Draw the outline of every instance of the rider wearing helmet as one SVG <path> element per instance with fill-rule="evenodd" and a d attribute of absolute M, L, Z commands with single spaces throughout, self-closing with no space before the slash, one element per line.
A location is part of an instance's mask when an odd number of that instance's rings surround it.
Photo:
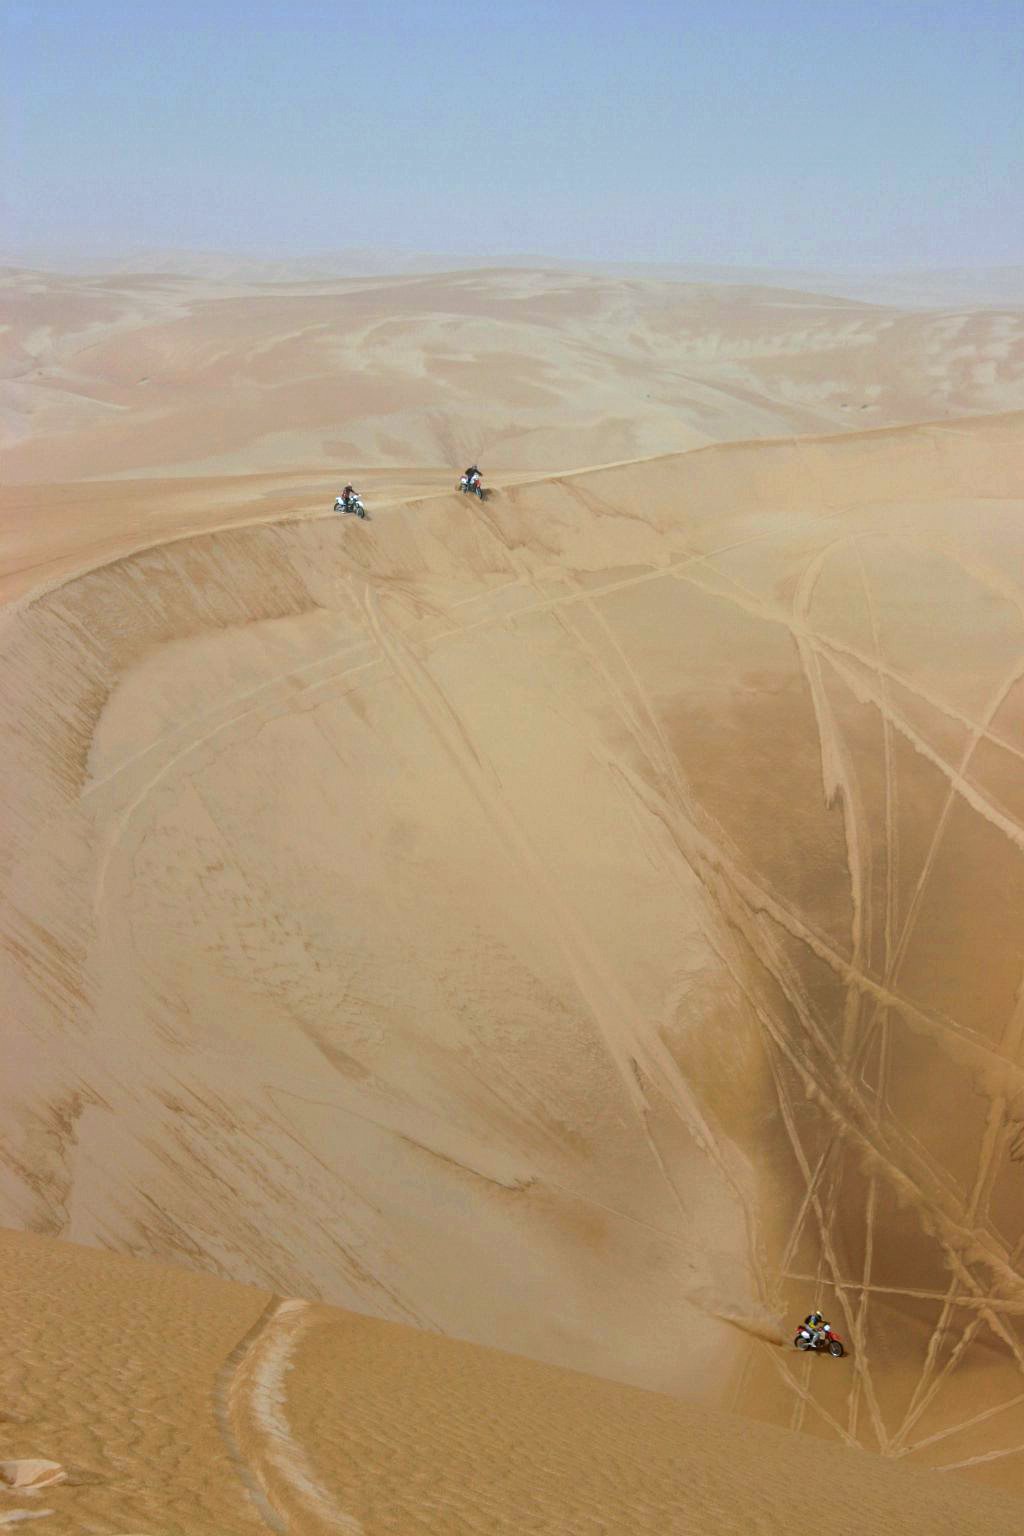
<path fill-rule="evenodd" d="M 814 1311 L 805 1318 L 804 1326 L 811 1334 L 812 1340 L 823 1334 L 827 1335 L 830 1330 L 830 1326 L 824 1319 L 822 1314 L 818 1311 Z"/>
<path fill-rule="evenodd" d="M 481 481 L 481 473 L 477 465 L 473 464 L 466 470 L 463 478 L 469 487 L 472 488 Z"/>

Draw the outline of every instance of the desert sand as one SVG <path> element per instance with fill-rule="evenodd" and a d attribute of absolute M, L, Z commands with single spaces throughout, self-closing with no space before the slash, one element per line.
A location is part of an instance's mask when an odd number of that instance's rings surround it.
<path fill-rule="evenodd" d="M 796 1463 L 820 1468 L 899 1517 L 902 1530 L 1018 1529 L 1024 1488 L 1024 1011 L 1024 732 L 1024 316 L 1012 310 L 917 314 L 806 294 L 513 271 L 248 288 L 168 277 L 8 275 L 2 593 L 5 1076 L 0 1208 L 14 1262 L 54 1278 L 50 1315 L 102 1297 L 114 1261 L 71 1244 L 182 1266 L 172 1277 L 123 1262 L 108 1285 L 194 1342 L 189 1386 L 160 1375 L 174 1339 L 137 1368 L 144 1388 L 197 1406 L 258 1317 L 274 1319 L 297 1365 L 264 1387 L 336 1514 L 299 1513 L 273 1453 L 256 1481 L 286 1529 L 512 1530 L 530 1478 L 513 1457 L 477 1497 L 454 1469 L 566 1426 L 535 1529 L 778 1530 Z M 114 1525 L 110 1497 L 69 1481 L 45 1490 L 54 1523 L 82 1499 L 103 1533 L 183 1519 L 185 1449 L 162 1427 L 179 1488 Z M 354 1440 L 352 1404 L 332 1394 L 359 1380 L 368 1424 L 421 1422 L 437 1379 L 466 1394 L 427 1463 L 412 1431 Z M 261 1528 L 207 1458 L 231 1458 L 222 1437 L 197 1453 L 208 1529 Z M 817 1302 L 849 1344 L 844 1362 L 795 1355 L 792 1325 Z M 10 1455 L 88 1465 L 71 1407 Z M 82 1370 L 123 1399 L 110 1349 L 81 1345 L 17 1370 Z M 590 1472 L 625 1444 L 608 1497 L 628 1500 L 612 1518 L 588 1506 Z M 497 492 L 483 507 L 452 494 L 454 473 L 476 456 Z M 853 1530 L 852 1495 L 807 1506 L 808 1530 Z M 348 477 L 367 495 L 370 522 L 331 516 L 329 501 Z M 140 1488 L 149 1476 L 130 1418 L 120 1428 Z M 709 1490 L 697 1524 L 677 1501 L 696 1481 Z"/>
<path fill-rule="evenodd" d="M 345 1311 L 49 1240 L 0 1232 L 8 1326 L 21 1343 L 7 1389 L 17 1411 L 5 1416 L 4 1439 L 17 1451 L 45 1443 L 54 1455 L 44 1460 L 18 1455 L 4 1466 L 26 1470 L 22 1486 L 0 1486 L 0 1526 L 38 1519 L 50 1536 L 246 1536 L 268 1532 L 477 1536 L 609 1531 L 693 1536 L 771 1536 L 778 1531 L 839 1536 L 922 1530 L 937 1536 L 1012 1536 L 1019 1528 L 1020 1502 L 1006 1494 L 880 1463 L 862 1451 L 832 1446 L 809 1455 L 803 1437 L 731 1415 Z"/>
<path fill-rule="evenodd" d="M 297 283 L 244 284 L 157 273 L 86 278 L 7 271 L 0 287 L 3 352 L 0 418 L 6 437 L 4 483 L 286 471 L 301 482 L 312 470 L 451 468 L 478 458 L 491 471 L 555 471 L 682 450 L 714 441 L 855 429 L 1024 407 L 1024 313 L 1018 308 L 920 312 L 768 287 L 686 284 L 513 269 Z"/>

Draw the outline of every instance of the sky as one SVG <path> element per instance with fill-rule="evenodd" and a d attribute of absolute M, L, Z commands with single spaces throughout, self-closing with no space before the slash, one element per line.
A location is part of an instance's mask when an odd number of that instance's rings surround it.
<path fill-rule="evenodd" d="M 0 245 L 101 255 L 168 246 L 289 256 L 354 246 L 491 256 L 525 252 L 584 259 L 895 270 L 1024 263 L 1024 3 L 1020 0 L 631 0 L 516 0 L 289 0 L 130 0 L 0 0 Z"/>

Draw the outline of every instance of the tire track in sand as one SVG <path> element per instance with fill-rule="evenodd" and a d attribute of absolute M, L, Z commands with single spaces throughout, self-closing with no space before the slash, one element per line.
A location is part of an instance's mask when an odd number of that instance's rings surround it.
<path fill-rule="evenodd" d="M 533 902 L 542 901 L 552 916 L 552 926 L 578 989 L 603 1040 L 659 1174 L 679 1211 L 683 1230 L 688 1219 L 686 1205 L 652 1128 L 647 1082 L 656 1085 L 694 1141 L 741 1199 L 745 1170 L 738 1155 L 719 1140 L 667 1048 L 657 1035 L 639 1030 L 635 1007 L 561 890 L 548 863 L 506 800 L 494 768 L 477 750 L 462 719 L 428 667 L 380 613 L 378 594 L 367 584 L 363 596 L 368 625 L 395 676 L 443 752 L 507 850 L 512 867 L 530 891 Z"/>
<path fill-rule="evenodd" d="M 361 1521 L 337 1508 L 328 1492 L 318 1482 L 316 1472 L 302 1447 L 293 1439 L 286 1416 L 286 1373 L 291 1369 L 296 1346 L 312 1324 L 312 1305 L 305 1300 L 273 1297 L 258 1319 L 226 1358 L 219 1374 L 214 1393 L 215 1414 L 231 1460 L 266 1528 L 281 1536 L 364 1535 Z"/>

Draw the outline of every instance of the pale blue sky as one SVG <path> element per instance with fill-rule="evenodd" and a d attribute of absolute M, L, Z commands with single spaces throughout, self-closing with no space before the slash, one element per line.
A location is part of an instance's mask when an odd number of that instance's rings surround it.
<path fill-rule="evenodd" d="M 944 267 L 1024 262 L 1024 3 L 1020 0 L 676 0 L 505 2 L 498 0 L 291 0 L 0 0 L 0 68 L 3 74 L 3 245 L 111 250 L 171 245 L 293 255 L 354 244 L 482 255 L 528 251 L 587 258 L 822 266 Z"/>

